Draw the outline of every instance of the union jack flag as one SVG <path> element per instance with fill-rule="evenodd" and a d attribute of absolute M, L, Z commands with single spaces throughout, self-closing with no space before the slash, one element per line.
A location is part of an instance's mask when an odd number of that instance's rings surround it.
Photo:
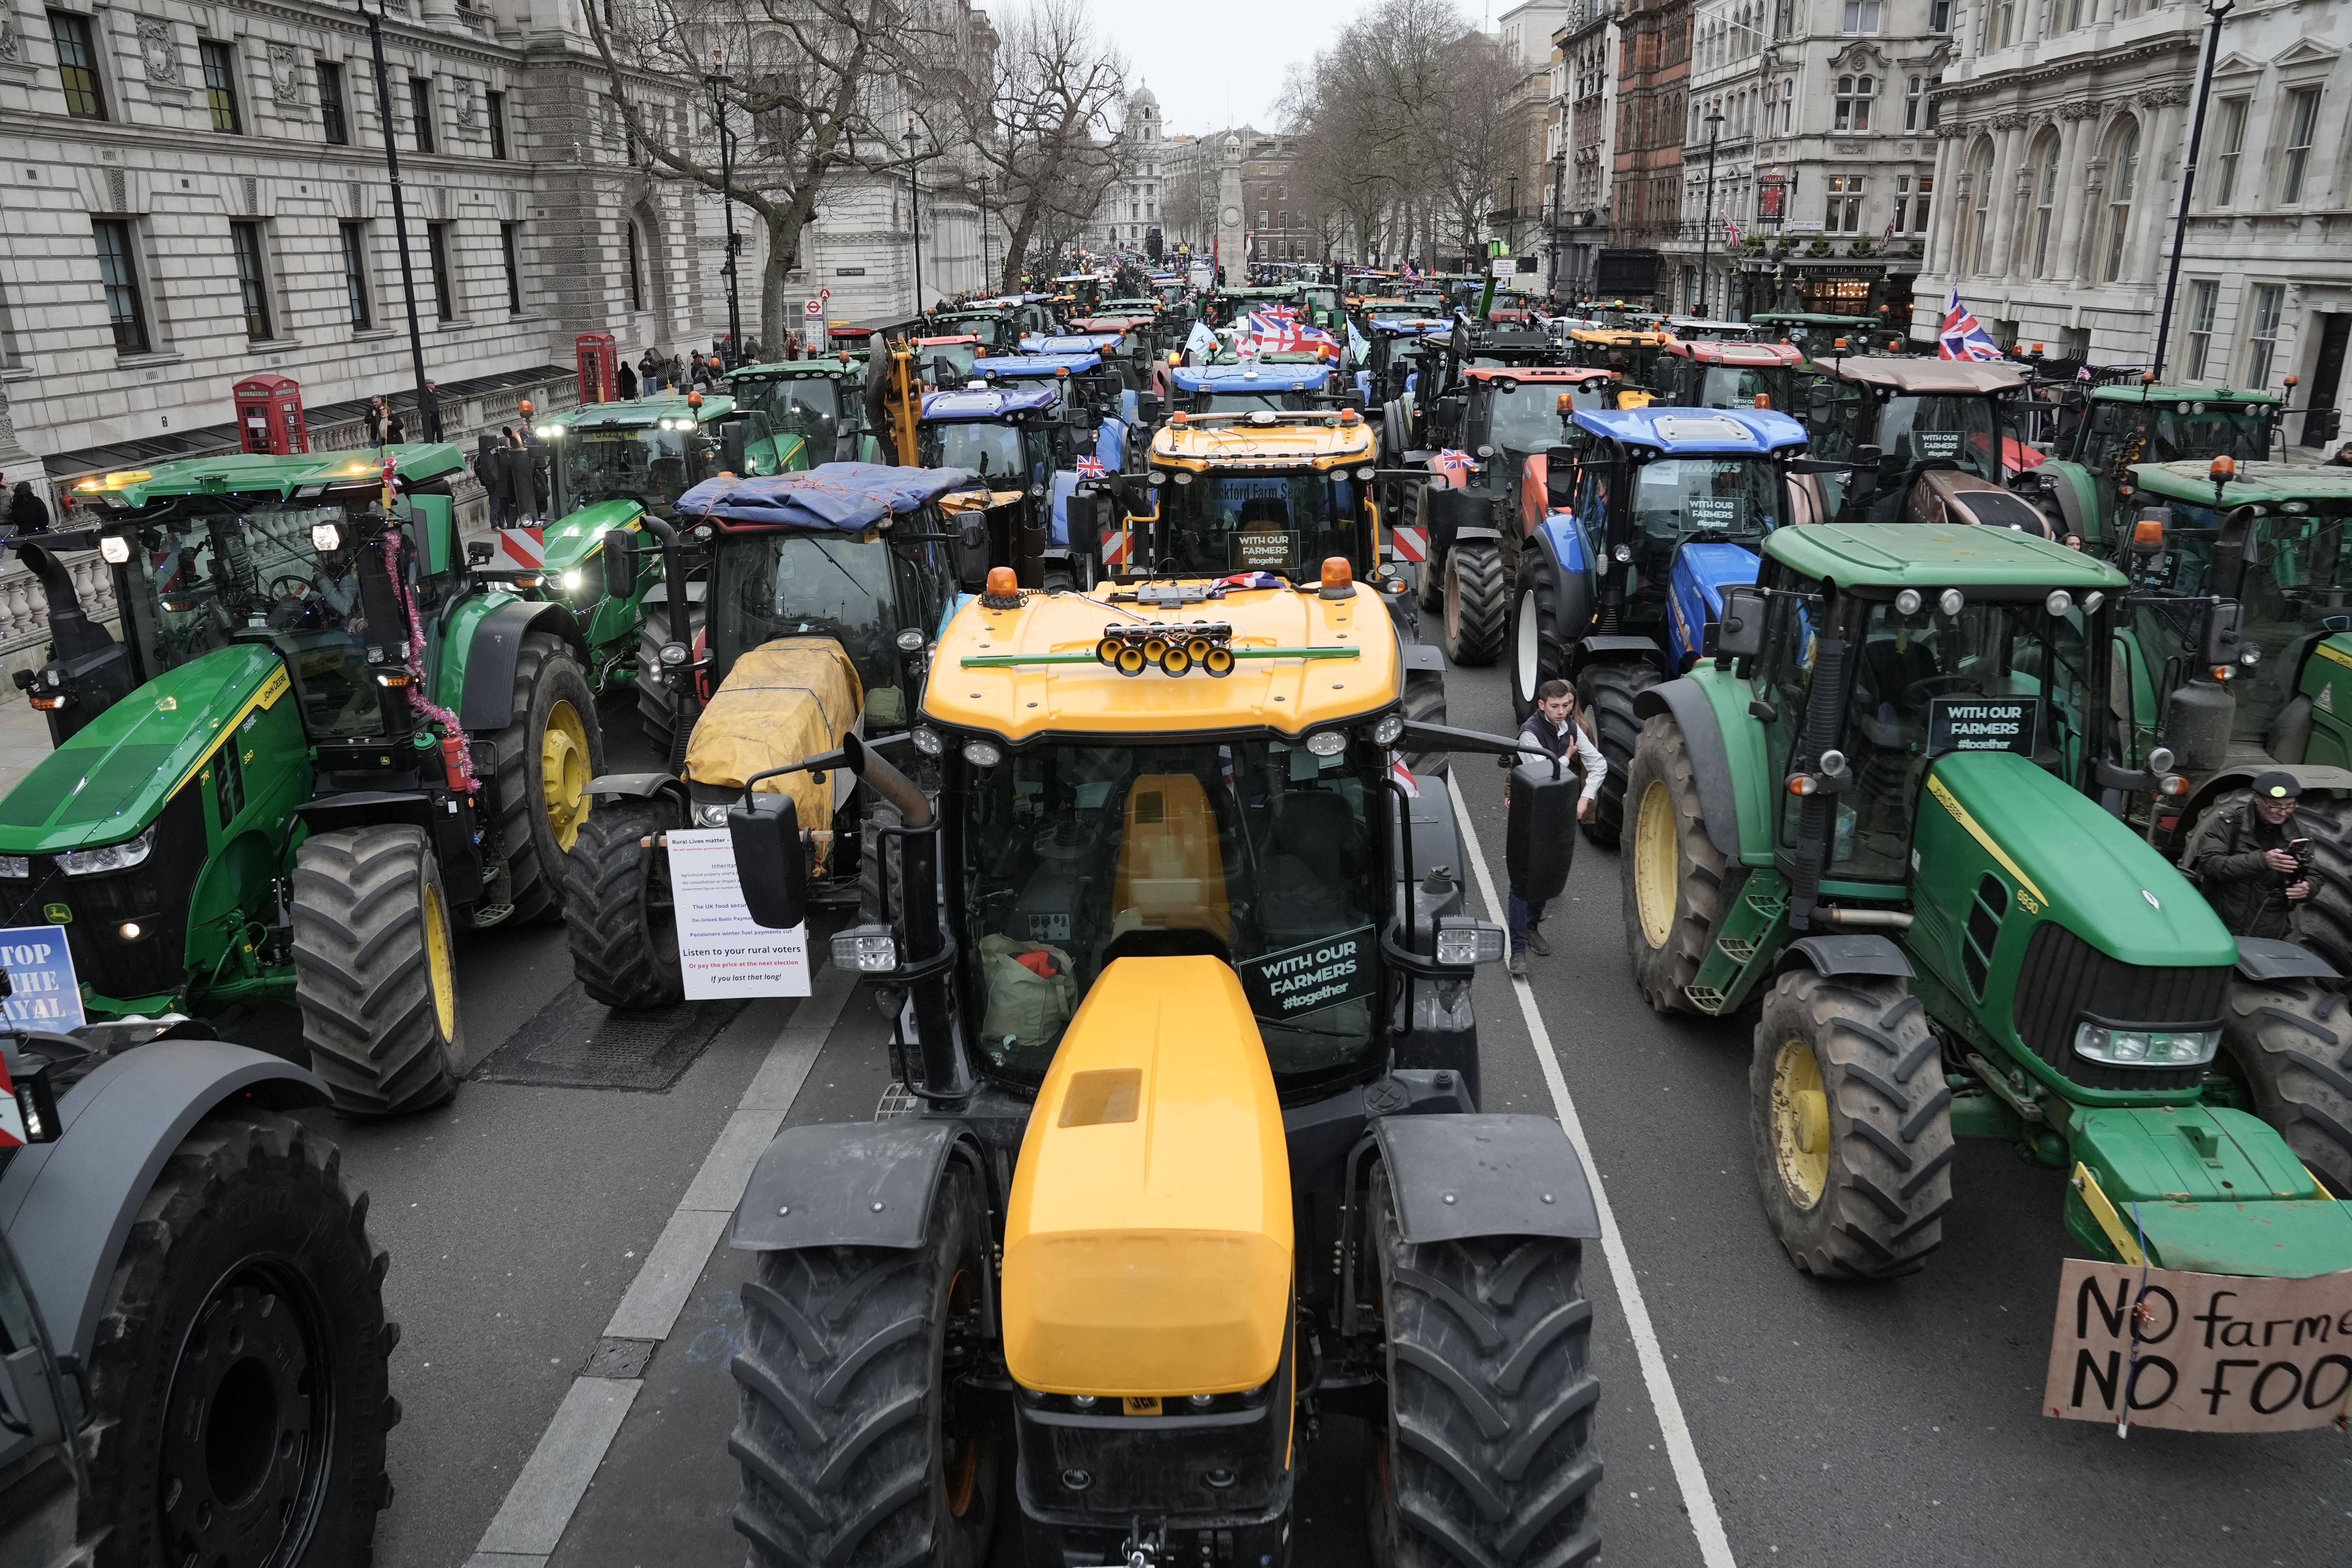
<path fill-rule="evenodd" d="M 1939 358 L 1948 361 L 1958 360 L 1999 362 L 2006 358 L 1979 322 L 1961 301 L 1955 282 L 1951 287 L 1939 337 Z"/>
<path fill-rule="evenodd" d="M 1468 453 L 1458 448 L 1447 448 L 1440 451 L 1431 462 L 1433 472 L 1441 485 L 1461 488 L 1466 485 L 1473 462 Z"/>
<path fill-rule="evenodd" d="M 1305 323 L 1292 309 L 1279 307 L 1249 313 L 1244 323 L 1244 332 L 1261 353 L 1315 353 L 1324 357 L 1338 358 L 1341 348 L 1337 339 L 1325 331 Z"/>
<path fill-rule="evenodd" d="M 1105 464 L 1097 458 L 1091 456 L 1081 456 L 1076 460 L 1075 467 L 1077 477 L 1084 479 L 1099 479 L 1105 477 L 1108 471 Z"/>
<path fill-rule="evenodd" d="M 1742 237 L 1742 227 L 1735 219 L 1727 218 L 1723 224 L 1724 236 L 1727 245 L 1738 245 Z"/>
<path fill-rule="evenodd" d="M 2081 382 L 2089 382 L 2094 379 L 2089 365 L 2085 363 L 2079 367 L 2076 379 Z"/>

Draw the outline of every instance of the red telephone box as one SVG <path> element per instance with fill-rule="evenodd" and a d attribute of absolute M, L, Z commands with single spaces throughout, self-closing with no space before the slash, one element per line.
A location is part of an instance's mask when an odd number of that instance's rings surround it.
<path fill-rule="evenodd" d="M 261 374 L 234 384 L 233 399 L 241 437 L 241 450 L 249 453 L 299 454 L 309 452 L 304 406 L 298 382 L 289 377 Z"/>
<path fill-rule="evenodd" d="M 575 342 L 581 403 L 584 405 L 614 401 L 616 397 L 615 372 L 617 363 L 615 336 L 609 332 L 580 334 Z"/>

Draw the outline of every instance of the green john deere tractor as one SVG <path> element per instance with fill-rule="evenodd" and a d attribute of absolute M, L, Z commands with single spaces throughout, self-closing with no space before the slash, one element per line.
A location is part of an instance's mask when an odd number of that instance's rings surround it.
<path fill-rule="evenodd" d="M 795 467 L 812 467 L 835 461 L 883 462 L 880 437 L 867 426 L 864 417 L 865 353 L 844 351 L 825 356 L 744 366 L 727 373 L 724 380 L 737 408 L 763 412 L 779 436 L 796 436 L 806 445 L 807 459 Z"/>
<path fill-rule="evenodd" d="M 2087 394 L 2062 453 L 2038 468 L 2033 475 L 2064 525 L 2065 531 L 2112 549 L 2126 542 L 2118 538 L 2118 505 L 2133 497 L 2132 465 L 2196 462 L 2200 468 L 2214 457 L 2228 456 L 2238 466 L 2265 462 L 2277 437 L 2283 408 L 2277 395 L 2218 387 L 2127 384 L 2095 386 Z M 2129 532 L 2127 511 L 2120 531 Z"/>
<path fill-rule="evenodd" d="M 470 576 L 446 482 L 462 468 L 457 447 L 432 444 L 367 454 L 211 457 L 108 477 L 79 488 L 93 523 L 84 531 L 19 549 L 47 579 L 60 658 L 28 683 L 56 714 L 97 708 L 0 801 L 0 924 L 62 928 L 89 1018 L 186 1012 L 216 1018 L 261 999 L 299 1006 L 314 1067 L 346 1114 L 379 1114 L 428 1107 L 454 1094 L 460 1034 L 451 945 L 457 929 L 559 915 L 563 858 L 586 817 L 604 749 L 577 622 L 569 607 L 482 585 Z M 125 635 L 109 656 L 49 549 L 95 544 L 112 566 Z M 384 505 L 387 465 L 406 493 Z"/>
<path fill-rule="evenodd" d="M 2069 1232 L 2096 1257 L 2209 1272 L 2297 1277 L 2352 1268 L 2352 1213 L 2320 1184 L 2352 1191 L 2352 1149 L 2324 1124 L 2347 1106 L 2309 1094 L 2315 1042 L 2352 1038 L 2352 1019 L 2326 964 L 2293 943 L 2232 938 L 2200 896 L 2147 841 L 2089 798 L 2095 777 L 2125 774 L 2105 712 L 2124 574 L 2095 559 L 2008 530 L 1820 525 L 1773 532 L 1759 585 L 1727 589 L 1714 659 L 1641 697 L 1645 723 L 1630 771 L 1623 899 L 1635 978 L 1655 1008 L 1727 1016 L 1760 997 L 1750 1082 L 1756 1172 L 1769 1224 L 1800 1268 L 1827 1277 L 1884 1277 L 1916 1269 L 1940 1242 L 1957 1135 L 1997 1138 L 2070 1176 L 2064 1211 Z"/>

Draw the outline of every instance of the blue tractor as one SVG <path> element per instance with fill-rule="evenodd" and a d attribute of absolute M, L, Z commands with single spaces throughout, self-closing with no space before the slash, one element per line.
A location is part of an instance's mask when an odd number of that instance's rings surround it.
<path fill-rule="evenodd" d="M 1332 379 L 1329 365 L 1319 363 L 1226 363 L 1171 368 L 1170 375 L 1177 405 L 1189 414 L 1231 414 L 1266 410 L 1284 412 L 1328 406 L 1327 395 Z"/>
<path fill-rule="evenodd" d="M 1543 681 L 1571 680 L 1610 769 L 1586 835 L 1598 844 L 1615 845 L 1622 823 L 1624 782 L 1642 724 L 1633 706 L 1639 692 L 1685 671 L 1706 651 L 1726 586 L 1755 582 L 1762 542 L 1770 530 L 1808 513 L 1800 497 L 1810 480 L 1789 465 L 1806 452 L 1806 428 L 1785 413 L 1750 409 L 1651 408 L 1574 411 L 1564 443 L 1525 460 L 1521 485 L 1540 504 L 1522 504 L 1508 632 L 1514 706 L 1524 718 Z"/>

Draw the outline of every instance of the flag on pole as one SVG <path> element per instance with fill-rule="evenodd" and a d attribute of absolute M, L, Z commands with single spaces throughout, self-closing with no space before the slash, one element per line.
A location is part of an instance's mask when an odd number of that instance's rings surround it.
<path fill-rule="evenodd" d="M 2094 379 L 2087 363 L 2078 368 L 2076 379 L 2081 382 L 2089 382 Z"/>
<path fill-rule="evenodd" d="M 1108 471 L 1105 464 L 1097 458 L 1091 456 L 1081 456 L 1076 460 L 1075 472 L 1080 479 L 1100 479 L 1106 477 Z"/>
<path fill-rule="evenodd" d="M 1736 220 L 1727 217 L 1722 225 L 1726 244 L 1729 246 L 1736 246 L 1740 243 L 1743 232 L 1741 226 Z"/>
<path fill-rule="evenodd" d="M 1951 287 L 1939 337 L 1939 359 L 2000 362 L 2005 357 L 1978 320 L 1961 302 L 1956 282 Z"/>

